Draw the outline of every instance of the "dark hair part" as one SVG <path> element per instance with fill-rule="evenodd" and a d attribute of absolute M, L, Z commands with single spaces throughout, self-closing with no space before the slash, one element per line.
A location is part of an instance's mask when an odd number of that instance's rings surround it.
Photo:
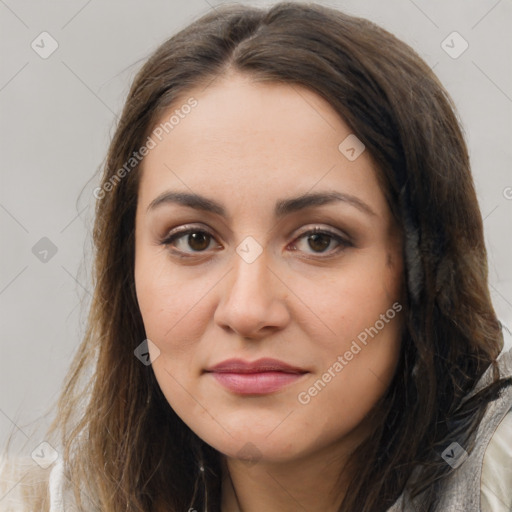
<path fill-rule="evenodd" d="M 349 466 L 355 475 L 339 511 L 375 512 L 389 508 L 406 488 L 412 497 L 422 493 L 423 510 L 433 510 L 445 475 L 451 470 L 439 454 L 455 438 L 468 452 L 487 405 L 509 381 L 500 380 L 495 361 L 503 346 L 501 326 L 492 307 L 487 281 L 487 263 L 482 221 L 470 171 L 468 153 L 452 101 L 434 74 L 410 47 L 374 24 L 324 6 L 296 3 L 279 3 L 267 9 L 238 6 L 219 6 L 162 44 L 141 69 L 134 80 L 108 154 L 102 181 L 106 184 L 142 144 L 163 114 L 190 90 L 234 70 L 258 80 L 303 85 L 326 99 L 364 144 L 376 164 L 380 180 L 392 212 L 403 233 L 406 280 L 405 325 L 401 355 L 396 374 L 388 390 L 371 413 L 374 432 L 355 452 Z M 134 169 L 97 202 L 94 232 L 95 254 L 95 289 L 87 334 L 78 352 L 60 401 L 60 413 L 52 428 L 59 428 L 77 498 L 89 499 L 102 511 L 117 512 L 158 510 L 181 511 L 191 507 L 212 512 L 220 511 L 220 454 L 196 436 L 174 412 L 160 390 L 150 366 L 141 365 L 132 352 L 146 337 L 134 289 L 134 224 L 140 172 Z M 489 366 L 494 383 L 468 400 L 463 400 Z M 87 368 L 94 368 L 94 375 L 87 381 Z M 78 412 L 86 395 L 86 412 Z"/>

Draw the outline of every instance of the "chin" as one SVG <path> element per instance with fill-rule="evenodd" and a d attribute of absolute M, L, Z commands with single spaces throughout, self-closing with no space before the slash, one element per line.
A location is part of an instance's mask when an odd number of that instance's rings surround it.
<path fill-rule="evenodd" d="M 227 436 L 227 439 L 214 439 L 209 436 L 200 436 L 204 441 L 215 449 L 220 453 L 228 458 L 246 462 L 249 467 L 260 462 L 273 463 L 281 463 L 288 462 L 303 455 L 308 449 L 301 450 L 297 443 L 290 442 L 290 436 L 286 442 L 282 437 L 272 434 L 273 440 L 265 433 L 248 431 L 237 433 L 229 430 L 233 437 Z"/>

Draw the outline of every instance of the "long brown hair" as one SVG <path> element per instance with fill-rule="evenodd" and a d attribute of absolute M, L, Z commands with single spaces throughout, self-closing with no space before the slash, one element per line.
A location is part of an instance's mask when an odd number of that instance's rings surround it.
<path fill-rule="evenodd" d="M 373 23 L 318 4 L 280 3 L 266 9 L 236 5 L 217 7 L 162 44 L 152 55 L 134 79 L 108 153 L 97 203 L 93 238 L 95 246 L 94 291 L 86 335 L 76 355 L 60 399 L 58 413 L 49 433 L 60 436 L 68 477 L 79 500 L 90 501 L 92 508 L 106 512 L 181 511 L 189 509 L 220 511 L 221 469 L 220 454 L 196 436 L 169 406 L 158 385 L 151 367 L 134 358 L 134 350 L 146 338 L 134 288 L 134 223 L 138 192 L 137 165 L 119 180 L 114 176 L 141 146 L 162 115 L 191 89 L 233 70 L 260 80 L 303 85 L 326 99 L 362 141 L 378 167 L 380 181 L 393 214 L 403 233 L 407 290 L 404 308 L 405 328 L 398 370 L 387 392 L 371 412 L 374 433 L 357 448 L 350 463 L 354 476 L 339 511 L 375 512 L 388 509 L 406 488 L 412 497 L 423 492 L 423 510 L 434 510 L 441 483 L 450 468 L 439 455 L 453 437 L 470 452 L 475 433 L 488 404 L 509 381 L 499 381 L 495 361 L 503 346 L 501 326 L 492 307 L 487 281 L 487 263 L 482 221 L 470 171 L 468 153 L 452 101 L 432 71 L 410 47 Z M 469 400 L 462 401 L 490 365 L 494 383 Z"/>

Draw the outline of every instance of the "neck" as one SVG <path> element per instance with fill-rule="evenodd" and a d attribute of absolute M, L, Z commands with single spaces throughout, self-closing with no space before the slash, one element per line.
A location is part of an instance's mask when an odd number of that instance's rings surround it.
<path fill-rule="evenodd" d="M 299 510 L 307 510 L 311 512 L 336 512 L 344 498 L 348 484 L 348 476 L 345 471 L 347 460 L 352 450 L 347 450 L 346 443 L 340 442 L 335 445 L 330 445 L 315 453 L 285 461 L 276 461 L 260 460 L 253 464 L 238 459 L 222 457 L 222 512 L 258 512 L 262 510 L 269 512 L 295 512 Z"/>

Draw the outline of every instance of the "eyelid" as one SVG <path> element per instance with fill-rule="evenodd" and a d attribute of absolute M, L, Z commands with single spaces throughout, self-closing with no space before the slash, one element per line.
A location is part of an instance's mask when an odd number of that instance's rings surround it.
<path fill-rule="evenodd" d="M 192 224 L 185 224 L 178 227 L 168 231 L 164 236 L 162 240 L 162 243 L 177 235 L 182 234 L 186 234 L 192 230 L 204 232 L 208 233 L 210 236 L 214 237 L 213 233 L 207 228 L 202 225 Z"/>
<path fill-rule="evenodd" d="M 346 234 L 340 231 L 330 227 L 323 227 L 317 223 L 312 225 L 312 227 L 308 227 L 308 226 L 301 230 L 297 234 L 293 235 L 297 238 L 304 235 L 304 234 L 317 232 L 326 233 L 343 239 L 348 243 L 350 237 Z"/>

